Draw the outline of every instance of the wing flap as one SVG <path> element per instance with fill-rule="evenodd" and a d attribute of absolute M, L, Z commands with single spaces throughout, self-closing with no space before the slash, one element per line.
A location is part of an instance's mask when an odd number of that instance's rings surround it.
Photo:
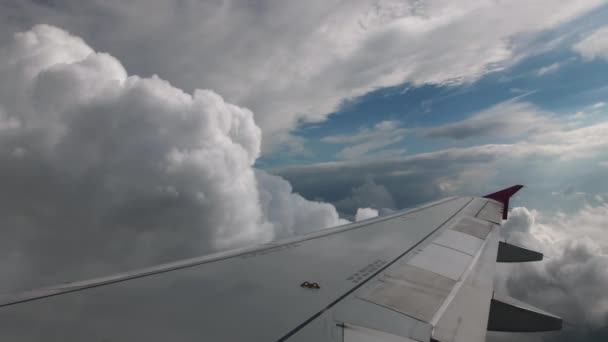
<path fill-rule="evenodd" d="M 437 317 L 433 332 L 433 340 L 443 342 L 468 341 L 484 341 L 486 334 L 486 324 L 489 313 L 488 305 L 492 297 L 494 285 L 493 281 L 497 246 L 498 232 L 495 228 L 487 237 L 482 251 L 472 267 L 471 271 L 455 293 L 453 298 L 446 306 L 443 312 Z"/>
<path fill-rule="evenodd" d="M 545 312 L 539 309 L 511 298 L 505 297 L 500 298 L 493 298 L 491 302 L 487 329 L 491 331 L 514 332 L 537 332 L 561 330 L 562 326 L 562 318 Z"/>
<path fill-rule="evenodd" d="M 428 341 L 431 335 L 432 327 L 430 324 L 404 315 L 398 311 L 386 309 L 387 308 L 354 297 L 352 300 L 348 300 L 336 307 L 333 317 L 339 326 L 350 324 L 385 332 L 390 334 L 412 339 L 418 341 Z M 337 341 L 343 341 L 339 337 Z"/>
<path fill-rule="evenodd" d="M 477 216 L 477 218 L 498 224 L 501 224 L 503 217 L 504 217 L 503 206 L 502 204 L 492 201 L 488 201 L 482 209 Z"/>
<path fill-rule="evenodd" d="M 521 247 L 500 241 L 497 256 L 497 262 L 505 263 L 522 262 L 528 262 L 539 261 L 543 260 L 543 254 L 539 252 L 534 251 Z"/>
<path fill-rule="evenodd" d="M 456 282 L 455 280 L 449 278 L 436 273 L 407 264 L 401 264 L 387 272 L 383 278 L 370 286 L 357 297 L 378 305 L 386 307 L 425 322 L 430 322 L 437 311 L 446 299 Z"/>
<path fill-rule="evenodd" d="M 427 244 L 388 268 L 378 279 L 365 286 L 358 294 L 359 298 L 427 323 L 433 326 L 432 338 L 444 342 L 469 341 L 482 341 L 485 337 L 489 306 L 493 289 L 493 278 L 497 244 L 497 228 L 495 224 L 465 215 L 456 219 L 430 239 Z"/>
<path fill-rule="evenodd" d="M 417 341 L 408 338 L 387 333 L 383 331 L 367 328 L 350 324 L 346 324 L 348 325 L 344 325 L 344 335 L 343 342 L 367 342 L 371 341 L 378 342 L 415 342 Z"/>

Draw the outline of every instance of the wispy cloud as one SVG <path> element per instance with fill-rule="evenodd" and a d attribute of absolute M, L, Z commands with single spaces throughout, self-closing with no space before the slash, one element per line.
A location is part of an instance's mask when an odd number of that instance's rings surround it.
<path fill-rule="evenodd" d="M 537 76 L 542 76 L 548 74 L 553 73 L 559 70 L 562 66 L 562 64 L 557 62 L 546 66 L 542 67 L 537 70 L 536 73 Z"/>
<path fill-rule="evenodd" d="M 504 137 L 524 136 L 530 134 L 549 130 L 554 128 L 551 114 L 543 111 L 532 104 L 527 102 L 522 102 L 518 98 L 500 103 L 478 113 L 465 120 L 427 129 L 423 133 L 426 137 L 439 138 L 464 139 L 483 136 Z"/>
<path fill-rule="evenodd" d="M 607 104 L 604 102 L 597 102 L 592 105 L 588 106 L 577 112 L 573 115 L 573 118 L 577 120 L 582 120 L 598 114 L 600 114 L 604 112 L 604 108 Z"/>
<path fill-rule="evenodd" d="M 406 136 L 408 129 L 400 127 L 398 121 L 386 120 L 378 123 L 371 128 L 364 128 L 355 134 L 351 135 L 344 135 L 328 136 L 321 139 L 323 143 L 349 145 L 340 151 L 336 156 L 342 159 L 361 159 L 380 156 L 385 157 L 392 155 L 403 154 L 406 150 L 405 148 L 383 149 L 396 144 L 402 141 Z"/>
<path fill-rule="evenodd" d="M 590 60 L 600 58 L 608 60 L 608 26 L 604 26 L 591 34 L 573 46 L 573 50 L 578 53 L 584 58 Z"/>

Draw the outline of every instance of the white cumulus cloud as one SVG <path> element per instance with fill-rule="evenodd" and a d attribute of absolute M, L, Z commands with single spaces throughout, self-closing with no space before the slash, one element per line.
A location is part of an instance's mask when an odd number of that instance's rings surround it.
<path fill-rule="evenodd" d="M 356 213 L 355 217 L 355 221 L 360 221 L 372 218 L 377 217 L 379 214 L 378 210 L 371 208 L 359 208 Z"/>
<path fill-rule="evenodd" d="M 253 165 L 260 152 L 262 134 L 250 110 L 227 103 L 221 96 L 210 90 L 196 90 L 190 95 L 156 76 L 147 78 L 129 76 L 120 62 L 109 54 L 96 52 L 81 39 L 55 27 L 40 24 L 29 31 L 15 34 L 10 42 L 0 47 L 0 182 L 3 194 L 0 204 L 0 224 L 3 228 L 0 252 L 6 272 L 15 276 L 3 282 L 3 288 L 27 286 L 86 277 L 241 245 L 267 241 L 280 236 L 313 230 L 343 223 L 332 204 L 311 202 L 292 192 L 290 185 L 280 178 L 254 170 Z"/>
<path fill-rule="evenodd" d="M 321 202 L 307 200 L 298 194 L 294 194 L 291 185 L 287 181 L 280 177 L 260 170 L 256 170 L 256 176 L 258 183 L 262 208 L 265 217 L 275 225 L 277 238 L 287 237 L 314 231 L 320 228 L 329 227 L 349 223 L 349 221 L 339 218 L 335 208 L 332 204 Z"/>
<path fill-rule="evenodd" d="M 608 240 L 605 235 L 608 225 L 608 203 L 601 202 L 597 204 L 587 204 L 580 210 L 570 214 L 560 213 L 548 215 L 521 207 L 513 208 L 503 229 L 510 242 L 532 248 L 544 252 L 548 259 L 540 263 L 526 264 L 511 270 L 506 285 L 512 295 L 531 302 L 564 317 L 571 324 L 579 325 L 583 324 L 598 327 L 605 327 L 608 322 L 608 295 L 605 290 L 608 286 Z"/>

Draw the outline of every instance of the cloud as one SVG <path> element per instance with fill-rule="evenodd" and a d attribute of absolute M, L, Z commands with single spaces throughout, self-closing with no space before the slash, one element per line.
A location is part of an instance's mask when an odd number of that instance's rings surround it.
<path fill-rule="evenodd" d="M 607 104 L 604 102 L 598 102 L 588 106 L 574 114 L 573 117 L 576 120 L 582 120 L 590 118 L 594 116 L 602 115 L 605 111 L 604 108 Z"/>
<path fill-rule="evenodd" d="M 562 64 L 557 62 L 546 66 L 542 67 L 537 70 L 536 73 L 537 76 L 542 76 L 548 74 L 553 73 L 559 70 L 562 66 Z"/>
<path fill-rule="evenodd" d="M 503 229 L 510 242 L 531 247 L 544 252 L 548 258 L 543 263 L 523 264 L 511 270 L 506 282 L 506 287 L 512 295 L 563 316 L 570 326 L 574 325 L 576 330 L 595 329 L 605 328 L 608 323 L 608 295 L 605 290 L 608 285 L 608 241 L 606 237 L 606 228 L 608 224 L 608 203 L 602 202 L 595 205 L 587 204 L 580 211 L 570 214 L 558 213 L 554 215 L 544 215 L 539 212 L 520 207 L 512 209 L 510 216 Z"/>
<path fill-rule="evenodd" d="M 373 184 L 368 184 L 365 188 L 373 189 L 377 188 L 386 191 L 384 198 L 391 198 L 395 208 L 402 208 L 446 196 L 468 194 L 484 194 L 512 184 L 530 184 L 538 186 L 536 193 L 541 189 L 546 190 L 548 195 L 553 191 L 562 189 L 564 184 L 570 184 L 579 191 L 591 193 L 608 192 L 608 185 L 603 180 L 603 169 L 597 166 L 599 160 L 608 159 L 608 122 L 599 122 L 586 126 L 554 125 L 551 129 L 510 144 L 490 144 L 459 148 L 450 148 L 436 151 L 380 160 L 331 162 L 284 168 L 272 171 L 289 180 L 295 190 L 310 198 L 317 198 L 334 203 L 341 212 L 354 214 L 357 208 L 364 207 L 383 208 L 379 204 L 363 202 L 362 198 L 374 198 L 370 195 L 354 196 L 352 191 L 373 180 Z"/>
<path fill-rule="evenodd" d="M 394 155 L 403 154 L 406 150 L 402 148 L 394 149 L 384 149 L 387 147 L 397 144 L 403 140 L 408 131 L 406 128 L 400 128 L 398 122 L 387 120 L 378 123 L 372 128 L 367 128 L 361 129 L 358 133 L 351 135 L 344 135 L 328 136 L 321 139 L 322 142 L 333 144 L 352 144 L 340 151 L 337 155 L 338 159 L 357 160 L 367 158 L 371 158 L 386 157 L 390 155 Z"/>
<path fill-rule="evenodd" d="M 553 124 L 549 113 L 544 112 L 530 103 L 526 102 L 522 102 L 517 98 L 512 100 L 499 103 L 491 107 L 473 115 L 469 118 L 460 122 L 452 123 L 441 126 L 430 128 L 424 131 L 424 135 L 428 137 L 438 138 L 463 139 L 482 136 L 501 137 L 511 137 L 524 136 L 552 129 Z"/>
<path fill-rule="evenodd" d="M 496 160 L 494 152 L 482 153 L 455 151 L 440 151 L 442 152 L 366 162 L 336 162 L 287 168 L 273 171 L 289 181 L 297 191 L 308 197 L 318 198 L 334 203 L 340 212 L 354 214 L 357 208 L 364 207 L 387 208 L 404 208 L 422 202 L 431 200 L 447 194 L 451 191 L 460 191 L 458 184 L 476 184 L 487 177 L 482 174 L 465 173 L 465 170 L 475 169 L 485 173 L 492 173 L 492 168 L 483 167 Z"/>
<path fill-rule="evenodd" d="M 344 135 L 328 136 L 321 139 L 322 142 L 336 144 L 357 143 L 368 140 L 372 139 L 377 138 L 384 135 L 388 132 L 389 133 L 393 132 L 398 129 L 399 123 L 396 121 L 386 120 L 378 123 L 374 125 L 373 129 L 362 129 L 357 133 L 353 135 Z"/>
<path fill-rule="evenodd" d="M 356 213 L 355 217 L 355 221 L 360 221 L 372 218 L 377 217 L 379 214 L 378 210 L 371 208 L 359 208 Z"/>
<path fill-rule="evenodd" d="M 541 0 L 525 6 L 514 6 L 508 2 L 486 0 L 450 1 L 446 0 L 420 1 L 375 0 L 286 2 L 260 1 L 253 3 L 234 2 L 164 1 L 137 0 L 128 2 L 113 0 L 74 1 L 60 0 L 49 2 L 15 0 L 2 2 L 0 9 L 2 27 L 0 41 L 9 33 L 42 22 L 65 28 L 85 38 L 87 42 L 118 57 L 130 72 L 141 75 L 157 74 L 186 91 L 197 89 L 213 89 L 224 96 L 227 101 L 252 109 L 264 135 L 263 150 L 267 151 L 292 139 L 288 132 L 302 122 L 322 121 L 345 100 L 364 94 L 373 89 L 409 82 L 415 84 L 450 84 L 472 81 L 489 72 L 507 67 L 529 53 L 530 47 L 522 37 L 530 37 L 576 18 L 603 4 L 602 0 Z"/>
<path fill-rule="evenodd" d="M 340 212 L 348 214 L 353 214 L 360 208 L 371 206 L 371 207 L 383 209 L 397 209 L 394 198 L 385 186 L 378 184 L 369 176 L 363 183 L 352 187 L 349 196 L 335 201 L 334 204 Z"/>
<path fill-rule="evenodd" d="M 604 26 L 589 35 L 577 43 L 573 46 L 573 50 L 579 54 L 584 58 L 588 60 L 592 60 L 597 58 L 602 59 L 608 60 L 608 26 Z"/>
<path fill-rule="evenodd" d="M 587 193 L 581 191 L 577 191 L 575 187 L 571 185 L 570 185 L 566 187 L 565 187 L 563 191 L 556 191 L 552 192 L 552 195 L 559 196 L 574 196 L 583 197 L 587 195 Z"/>
<path fill-rule="evenodd" d="M 276 176 L 269 175 L 252 167 L 260 152 L 262 134 L 249 110 L 229 103 L 211 90 L 196 90 L 190 95 L 158 77 L 129 76 L 120 62 L 109 54 L 96 52 L 81 39 L 55 27 L 40 24 L 29 31 L 15 34 L 12 40 L 0 48 L 0 184 L 3 194 L 0 204 L 0 224 L 3 228 L 0 242 L 1 270 L 12 276 L 3 282 L 3 290 L 36 286 L 99 275 L 247 244 L 266 242 L 274 238 L 303 232 L 343 223 L 332 204 L 311 202 L 294 193 L 288 183 Z"/>
<path fill-rule="evenodd" d="M 339 218 L 335 208 L 332 204 L 315 201 L 309 201 L 298 194 L 294 194 L 291 185 L 285 180 L 280 177 L 273 175 L 261 170 L 256 170 L 256 177 L 260 194 L 261 205 L 266 219 L 273 223 L 276 228 L 276 238 L 283 238 L 315 231 L 321 228 L 331 227 L 343 224 L 349 223 L 349 221 Z"/>

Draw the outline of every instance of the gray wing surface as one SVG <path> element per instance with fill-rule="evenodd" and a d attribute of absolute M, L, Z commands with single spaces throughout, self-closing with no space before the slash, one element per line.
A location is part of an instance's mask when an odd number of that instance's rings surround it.
<path fill-rule="evenodd" d="M 487 198 L 469 197 L 453 197 L 405 211 L 273 243 L 201 257 L 108 277 L 43 289 L 0 299 L 0 341 L 113 341 L 378 341 L 483 341 L 490 322 L 496 322 L 502 331 L 530 331 L 561 327 L 561 319 L 527 307 L 516 306 L 517 310 L 525 310 L 530 319 L 518 321 L 518 327 L 509 327 L 509 315 L 522 314 L 505 301 L 493 298 L 493 275 L 499 249 L 498 228 L 508 203 L 496 196 Z M 503 247 L 509 254 L 508 260 L 524 261 L 517 249 Z"/>

